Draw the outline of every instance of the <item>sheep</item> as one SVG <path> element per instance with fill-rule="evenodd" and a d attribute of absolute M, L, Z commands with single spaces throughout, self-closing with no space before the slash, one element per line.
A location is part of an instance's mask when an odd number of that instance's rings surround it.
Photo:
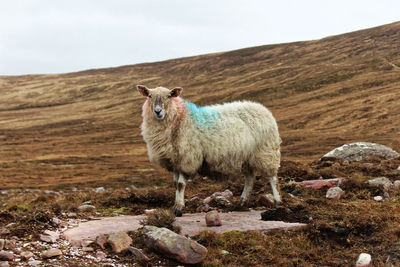
<path fill-rule="evenodd" d="M 181 216 L 184 205 L 184 192 L 186 185 L 186 180 L 198 174 L 211 177 L 233 175 L 245 176 L 245 183 L 239 204 L 242 206 L 246 204 L 254 183 L 254 178 L 256 174 L 268 176 L 276 206 L 282 201 L 277 186 L 277 172 L 280 165 L 280 138 L 277 124 L 271 112 L 261 104 L 249 101 L 240 101 L 201 107 L 181 98 L 182 88 L 178 87 L 171 90 L 161 87 L 150 89 L 142 85 L 137 85 L 137 90 L 147 98 L 142 107 L 142 116 L 141 133 L 147 146 L 149 159 L 151 163 L 172 172 L 176 190 L 175 203 L 172 209 L 176 216 Z"/>

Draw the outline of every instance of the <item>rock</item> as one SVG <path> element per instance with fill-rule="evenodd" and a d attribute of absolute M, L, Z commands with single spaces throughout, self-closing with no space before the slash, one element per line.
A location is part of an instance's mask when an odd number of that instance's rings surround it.
<path fill-rule="evenodd" d="M 103 235 L 100 235 L 96 237 L 96 242 L 103 250 L 105 249 L 105 245 L 107 242 L 107 236 Z"/>
<path fill-rule="evenodd" d="M 205 258 L 207 254 L 207 249 L 203 246 L 194 241 L 182 236 L 177 234 L 170 230 L 166 228 L 159 228 L 152 226 L 144 226 L 144 241 L 147 246 L 158 251 L 167 257 L 174 259 L 182 263 L 187 264 L 196 264 L 202 262 Z"/>
<path fill-rule="evenodd" d="M 62 255 L 62 251 L 59 249 L 55 248 L 51 248 L 51 249 L 43 251 L 42 253 L 42 257 L 45 258 L 49 258 L 56 257 Z"/>
<path fill-rule="evenodd" d="M 38 260 L 31 260 L 33 261 L 29 261 L 28 264 L 28 265 L 33 266 L 42 266 L 42 261 Z"/>
<path fill-rule="evenodd" d="M 4 239 L 0 239 L 0 250 L 3 250 L 5 246 L 5 240 Z"/>
<path fill-rule="evenodd" d="M 102 251 L 98 250 L 96 253 L 96 258 L 101 260 L 106 258 L 108 256 Z"/>
<path fill-rule="evenodd" d="M 220 253 L 222 255 L 228 255 L 231 253 L 229 251 L 225 250 L 221 250 Z"/>
<path fill-rule="evenodd" d="M 211 209 L 209 205 L 207 204 L 203 204 L 201 205 L 196 208 L 196 212 L 207 212 Z"/>
<path fill-rule="evenodd" d="M 361 253 L 358 258 L 358 259 L 356 263 L 356 267 L 367 267 L 371 266 L 371 255 L 366 253 Z"/>
<path fill-rule="evenodd" d="M 378 202 L 382 202 L 384 198 L 381 196 L 376 196 L 375 195 L 374 200 Z"/>
<path fill-rule="evenodd" d="M 388 178 L 384 177 L 379 177 L 367 181 L 367 182 L 370 186 L 381 187 L 386 191 L 392 190 L 394 188 L 393 184 Z"/>
<path fill-rule="evenodd" d="M 138 262 L 143 264 L 144 265 L 151 260 L 147 257 L 143 252 L 143 251 L 137 248 L 131 246 L 128 250 L 132 253 Z"/>
<path fill-rule="evenodd" d="M 225 191 L 221 192 L 216 192 L 214 193 L 210 196 L 204 199 L 203 202 L 205 204 L 209 204 L 212 200 L 216 201 L 218 205 L 225 206 L 230 206 L 232 205 L 230 201 L 233 196 L 233 194 L 230 190 L 226 189 Z"/>
<path fill-rule="evenodd" d="M 387 160 L 398 158 L 400 154 L 390 148 L 383 145 L 373 143 L 363 142 L 356 142 L 358 143 L 346 144 L 333 150 L 322 156 L 321 160 L 325 158 L 334 158 L 343 160 L 354 161 L 360 161 L 366 159 L 370 157 L 376 157 Z"/>
<path fill-rule="evenodd" d="M 59 238 L 59 234 L 57 232 L 48 230 L 45 230 L 43 234 L 40 234 L 40 239 L 43 241 L 50 243 L 55 243 Z"/>
<path fill-rule="evenodd" d="M 331 199 L 338 200 L 343 196 L 345 192 L 339 187 L 333 187 L 329 189 L 328 190 L 326 194 L 326 198 Z"/>
<path fill-rule="evenodd" d="M 274 198 L 272 194 L 268 193 L 269 194 L 261 194 L 258 199 L 258 203 L 261 205 L 266 207 L 270 207 L 274 205 L 275 203 L 275 202 Z"/>
<path fill-rule="evenodd" d="M 308 180 L 300 182 L 297 182 L 297 184 L 303 187 L 308 188 L 316 189 L 320 189 L 324 187 L 328 187 L 328 188 L 332 187 L 337 186 L 346 181 L 346 179 L 341 177 L 340 178 L 324 179 L 312 180 Z"/>
<path fill-rule="evenodd" d="M 207 226 L 221 226 L 222 224 L 219 214 L 217 210 L 212 210 L 214 211 L 207 212 L 206 216 L 205 217 L 206 222 Z"/>
<path fill-rule="evenodd" d="M 11 252 L 6 251 L 2 250 L 1 252 L 0 250 L 0 260 L 5 260 L 10 261 L 14 259 L 15 257 L 13 253 Z"/>
<path fill-rule="evenodd" d="M 0 236 L 3 235 L 5 235 L 10 234 L 10 230 L 9 230 L 5 228 L 0 228 Z"/>
<path fill-rule="evenodd" d="M 1 262 L 0 263 L 0 267 L 9 267 L 10 266 L 8 262 L 7 261 L 3 261 Z"/>
<path fill-rule="evenodd" d="M 145 209 L 144 212 L 147 216 L 148 215 L 155 213 L 156 209 Z"/>
<path fill-rule="evenodd" d="M 217 196 L 213 199 L 214 203 L 218 206 L 227 207 L 233 206 L 232 205 L 231 201 L 226 198 L 227 197 L 221 196 Z"/>
<path fill-rule="evenodd" d="M 90 205 L 84 204 L 86 205 L 82 205 L 78 207 L 78 210 L 81 212 L 88 212 L 96 210 L 96 207 L 92 205 Z"/>
<path fill-rule="evenodd" d="M 350 164 L 348 160 L 344 160 L 342 163 L 343 166 L 348 166 Z"/>
<path fill-rule="evenodd" d="M 63 221 L 57 218 L 58 217 L 53 217 L 52 220 L 53 225 L 57 226 L 61 224 L 62 224 Z"/>
<path fill-rule="evenodd" d="M 130 186 L 125 188 L 126 191 L 135 191 L 139 189 L 135 186 L 134 185 L 130 185 Z"/>
<path fill-rule="evenodd" d="M 85 252 L 92 252 L 95 250 L 91 247 L 84 247 L 81 249 Z"/>
<path fill-rule="evenodd" d="M 398 166 L 397 171 L 400 171 L 400 166 Z"/>
<path fill-rule="evenodd" d="M 394 186 L 395 191 L 396 190 L 400 190 L 400 180 L 398 180 L 394 181 L 394 185 L 393 183 Z"/>
<path fill-rule="evenodd" d="M 112 246 L 113 252 L 118 253 L 119 253 L 128 249 L 132 243 L 132 240 L 127 233 L 123 232 L 118 232 L 120 233 L 113 233 L 109 235 L 107 242 L 108 243 Z"/>
<path fill-rule="evenodd" d="M 70 212 L 66 214 L 68 218 L 78 218 L 78 215 L 77 214 L 73 212 Z"/>
<path fill-rule="evenodd" d="M 98 193 L 104 193 L 105 191 L 104 187 L 99 187 L 95 189 L 95 192 Z"/>
<path fill-rule="evenodd" d="M 34 254 L 32 252 L 28 251 L 24 251 L 20 253 L 20 257 L 24 259 L 28 259 L 34 256 Z"/>

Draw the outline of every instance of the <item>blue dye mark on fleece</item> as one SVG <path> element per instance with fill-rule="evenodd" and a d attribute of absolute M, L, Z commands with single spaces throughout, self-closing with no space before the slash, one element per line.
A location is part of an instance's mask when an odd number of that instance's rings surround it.
<path fill-rule="evenodd" d="M 190 102 L 186 101 L 185 102 L 185 103 L 189 110 L 191 116 L 197 125 L 202 126 L 211 126 L 216 121 L 217 117 L 217 111 L 211 107 L 207 106 L 203 107 L 200 107 Z"/>

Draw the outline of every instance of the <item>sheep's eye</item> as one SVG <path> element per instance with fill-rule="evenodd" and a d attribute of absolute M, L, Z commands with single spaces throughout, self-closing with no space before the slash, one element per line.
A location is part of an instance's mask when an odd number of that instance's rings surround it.
<path fill-rule="evenodd" d="M 149 98 L 152 98 L 152 95 L 148 95 Z"/>

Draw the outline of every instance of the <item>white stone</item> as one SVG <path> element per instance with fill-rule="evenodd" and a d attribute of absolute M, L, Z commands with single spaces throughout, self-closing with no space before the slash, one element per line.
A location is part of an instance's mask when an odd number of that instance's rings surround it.
<path fill-rule="evenodd" d="M 326 194 L 326 198 L 330 199 L 334 199 L 337 200 L 341 198 L 344 194 L 345 192 L 339 187 L 333 187 L 329 189 L 328 189 Z"/>
<path fill-rule="evenodd" d="M 383 201 L 383 197 L 381 196 L 376 196 L 375 195 L 374 200 L 378 202 L 382 202 Z"/>
<path fill-rule="evenodd" d="M 97 188 L 96 188 L 95 192 L 98 193 L 104 193 L 105 191 L 104 187 L 99 187 Z"/>
<path fill-rule="evenodd" d="M 356 263 L 356 267 L 367 267 L 371 265 L 371 255 L 366 253 L 361 253 L 358 258 L 357 262 Z"/>
<path fill-rule="evenodd" d="M 395 182 L 394 180 L 394 189 L 396 190 L 400 190 L 400 180 L 396 180 Z"/>

